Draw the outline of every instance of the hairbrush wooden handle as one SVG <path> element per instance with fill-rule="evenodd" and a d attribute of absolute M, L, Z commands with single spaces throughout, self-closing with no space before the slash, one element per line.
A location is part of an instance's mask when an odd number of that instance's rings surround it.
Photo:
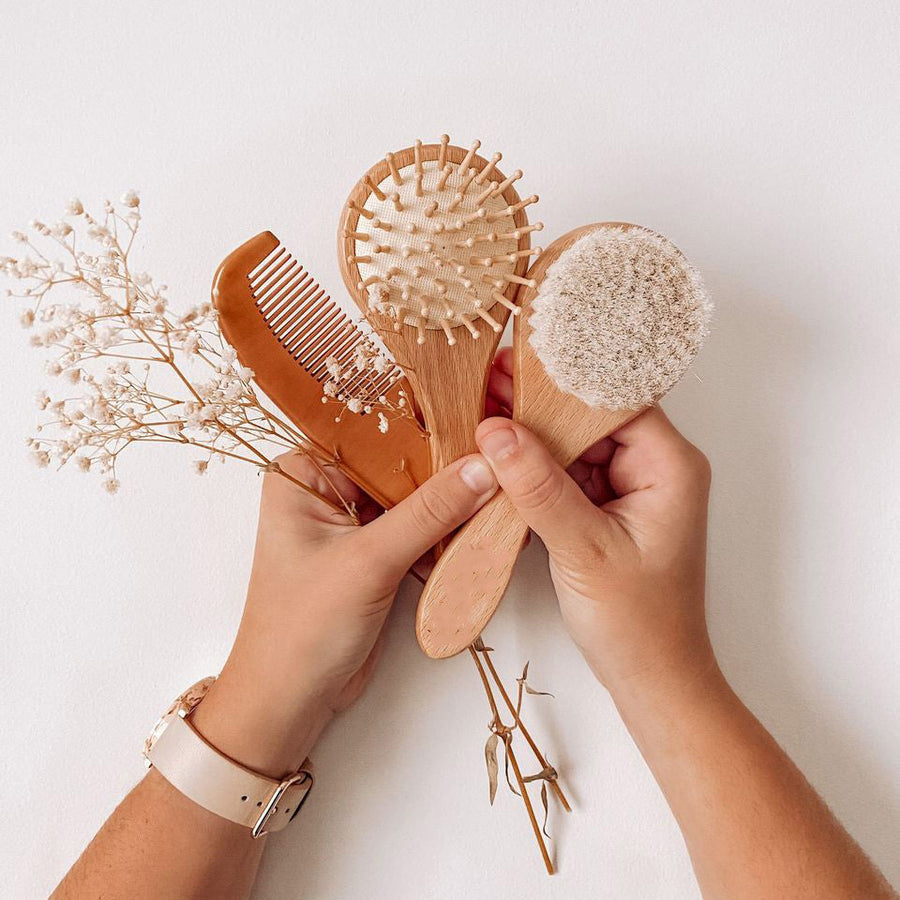
<path fill-rule="evenodd" d="M 423 650 L 430 658 L 445 658 L 460 652 L 477 638 L 493 615 L 507 587 L 520 551 L 528 535 L 528 527 L 519 516 L 505 493 L 499 491 L 453 538 L 435 565 L 417 610 L 417 637 Z"/>

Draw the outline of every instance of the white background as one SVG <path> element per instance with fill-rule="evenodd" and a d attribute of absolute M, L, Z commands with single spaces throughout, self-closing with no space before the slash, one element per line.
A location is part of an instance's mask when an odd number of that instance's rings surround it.
<path fill-rule="evenodd" d="M 900 380 L 900 124 L 900 30 L 895 3 L 626 2 L 485 4 L 197 3 L 32 5 L 3 0 L 0 63 L 0 218 L 4 233 L 36 216 L 52 220 L 72 194 L 94 205 L 131 187 L 141 189 L 145 216 L 140 264 L 168 283 L 175 307 L 205 298 L 216 264 L 229 249 L 263 228 L 272 228 L 331 290 L 342 297 L 333 244 L 339 209 L 351 184 L 382 152 L 441 135 L 504 151 L 504 168 L 523 167 L 522 193 L 540 192 L 545 243 L 574 226 L 601 219 L 634 220 L 668 234 L 702 270 L 719 305 L 714 333 L 696 368 L 665 404 L 678 425 L 710 455 L 715 472 L 710 553 L 710 619 L 716 648 L 732 682 L 888 876 L 900 882 L 900 664 L 900 502 L 898 388 Z M 34 897 L 49 891 L 142 770 L 139 747 L 156 716 L 183 687 L 220 666 L 238 620 L 254 531 L 258 478 L 235 463 L 198 479 L 180 450 L 139 449 L 121 465 L 122 492 L 110 499 L 91 476 L 33 469 L 22 443 L 38 417 L 31 396 L 46 380 L 18 325 L 18 308 L 3 311 L 0 506 L 2 529 L 0 841 L 4 897 Z M 678 829 L 604 692 L 593 682 L 559 623 L 540 547 L 528 550 L 489 637 L 509 678 L 530 658 L 534 682 L 557 696 L 530 701 L 529 718 L 578 803 L 572 817 L 551 817 L 560 875 L 545 877 L 519 800 L 502 791 L 489 809 L 482 751 L 488 713 L 469 659 L 427 662 L 414 644 L 414 588 L 405 589 L 391 623 L 389 648 L 368 696 L 331 729 L 315 753 L 320 775 L 314 797 L 296 825 L 271 842 L 256 893 L 259 898 L 518 897 L 691 898 L 698 894 Z"/>

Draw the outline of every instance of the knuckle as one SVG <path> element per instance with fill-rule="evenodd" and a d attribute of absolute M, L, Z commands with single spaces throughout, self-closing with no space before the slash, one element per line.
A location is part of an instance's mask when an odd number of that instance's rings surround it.
<path fill-rule="evenodd" d="M 558 502 L 563 490 L 563 483 L 558 472 L 548 468 L 544 471 L 533 469 L 526 470 L 518 479 L 515 494 L 515 503 L 524 509 L 539 512 L 550 508 Z"/>
<path fill-rule="evenodd" d="M 699 486 L 707 487 L 711 484 L 712 471 L 710 462 L 704 453 L 692 444 L 685 442 L 678 455 L 677 460 L 678 469 L 683 475 L 686 481 Z"/>
<path fill-rule="evenodd" d="M 426 483 L 418 492 L 418 502 L 412 505 L 411 514 L 415 524 L 423 533 L 430 533 L 437 527 L 449 529 L 457 522 L 453 507 L 444 495 L 434 487 Z"/>

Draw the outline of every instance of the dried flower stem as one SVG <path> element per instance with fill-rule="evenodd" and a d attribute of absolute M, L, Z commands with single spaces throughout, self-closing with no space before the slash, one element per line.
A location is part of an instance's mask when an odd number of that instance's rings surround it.
<path fill-rule="evenodd" d="M 51 413 L 28 444 L 37 465 L 74 463 L 81 471 L 99 471 L 110 494 L 117 491 L 116 463 L 123 449 L 138 442 L 180 444 L 205 452 L 206 458 L 194 462 L 195 471 L 203 475 L 212 459 L 237 459 L 278 475 L 357 523 L 355 507 L 343 497 L 297 429 L 266 406 L 256 389 L 251 370 L 239 364 L 235 351 L 223 340 L 211 302 L 201 302 L 179 317 L 169 312 L 165 285 L 156 284 L 149 274 L 134 272 L 129 258 L 140 223 L 140 200 L 135 192 L 126 192 L 118 206 L 107 201 L 102 216 L 94 218 L 77 199 L 69 201 L 66 218 L 52 226 L 33 220 L 31 227 L 41 242 L 18 230 L 11 236 L 23 247 L 24 257 L 0 257 L 0 271 L 20 286 L 5 293 L 31 305 L 20 316 L 23 327 L 39 326 L 30 343 L 53 352 L 46 371 L 76 387 L 68 396 L 52 399 L 45 390 L 38 395 L 38 407 Z M 285 450 L 303 454 L 314 461 L 334 497 L 325 496 L 278 466 L 274 456 Z M 355 381 L 367 375 L 366 363 L 383 368 L 387 364 L 365 347 L 352 372 Z M 81 302 L 45 303 L 46 294 L 62 285 L 81 294 Z M 60 259 L 51 260 L 44 252 L 48 244 Z M 202 369 L 200 377 L 188 374 L 188 366 Z"/>
<path fill-rule="evenodd" d="M 554 874 L 554 867 L 548 852 L 542 831 L 535 815 L 533 807 L 512 746 L 512 730 L 518 725 L 521 729 L 521 720 L 515 712 L 516 723 L 511 728 L 504 725 L 486 672 L 478 652 L 473 645 L 468 648 L 479 674 L 493 715 L 491 730 L 503 739 L 506 755 L 511 765 L 537 841 L 548 874 Z"/>
<path fill-rule="evenodd" d="M 514 717 L 523 736 L 531 748 L 542 769 L 547 770 L 550 766 L 526 728 L 510 698 L 494 666 L 490 656 L 490 650 L 482 646 L 481 651 L 485 662 L 502 697 L 510 712 Z M 566 812 L 571 812 L 571 808 L 557 780 L 553 778 L 550 782 L 552 789 Z"/>

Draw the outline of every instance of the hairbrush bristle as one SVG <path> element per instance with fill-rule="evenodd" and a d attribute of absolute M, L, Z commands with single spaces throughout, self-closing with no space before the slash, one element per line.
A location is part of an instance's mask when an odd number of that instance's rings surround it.
<path fill-rule="evenodd" d="M 708 332 L 712 306 L 700 276 L 678 249 L 665 238 L 644 228 L 599 227 L 576 241 L 548 270 L 532 303 L 530 342 L 548 374 L 562 391 L 575 395 L 592 407 L 611 409 L 640 409 L 657 401 L 680 379 L 698 352 Z"/>
<path fill-rule="evenodd" d="M 423 146 L 418 139 L 411 150 L 385 155 L 384 177 L 367 175 L 364 180 L 367 197 L 348 203 L 353 215 L 344 231 L 347 264 L 357 270 L 356 289 L 367 292 L 369 308 L 394 319 L 396 331 L 406 325 L 415 329 L 418 343 L 423 343 L 427 329 L 441 331 L 451 346 L 466 333 L 477 339 L 484 328 L 501 331 L 507 314 L 496 306 L 512 310 L 514 305 L 504 292 L 522 280 L 519 275 L 529 258 L 540 253 L 540 248 L 528 248 L 529 234 L 541 230 L 542 223 L 528 224 L 521 210 L 538 200 L 534 195 L 520 202 L 511 186 L 522 177 L 521 169 L 504 178 L 496 168 L 503 155 L 495 152 L 489 162 L 475 156 L 481 142 L 474 141 L 467 152 L 450 146 L 445 134 L 438 145 Z"/>

